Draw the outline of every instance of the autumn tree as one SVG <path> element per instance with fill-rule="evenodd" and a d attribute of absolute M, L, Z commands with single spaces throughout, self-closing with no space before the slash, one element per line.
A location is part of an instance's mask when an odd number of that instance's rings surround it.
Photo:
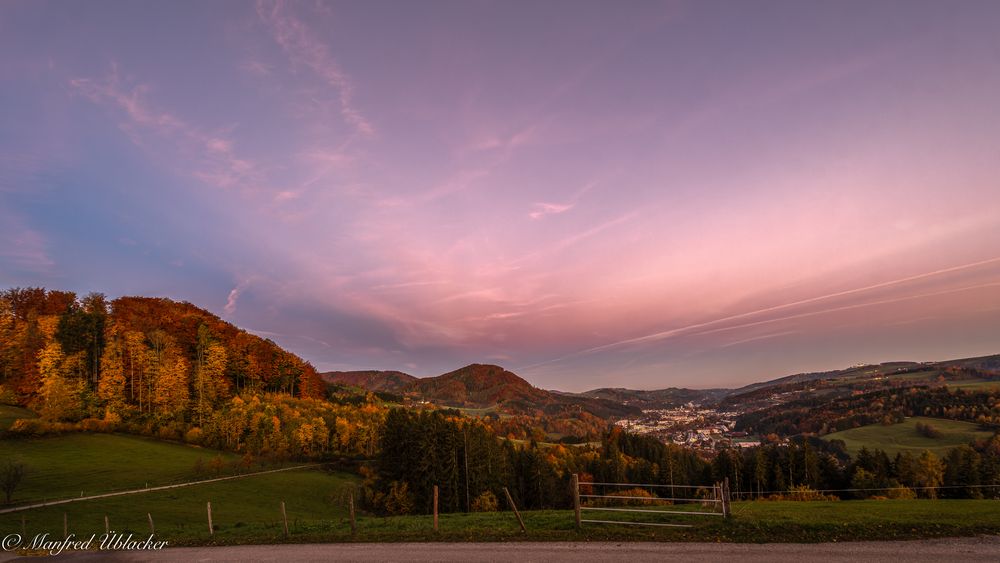
<path fill-rule="evenodd" d="M 195 403 L 194 407 L 199 426 L 203 425 L 205 420 L 210 416 L 217 400 L 224 397 L 228 391 L 228 385 L 225 379 L 225 375 L 227 360 L 227 350 L 221 343 L 214 341 L 207 326 L 201 325 L 198 330 L 197 361 L 195 377 Z"/>
<path fill-rule="evenodd" d="M 110 327 L 106 342 L 107 343 L 102 355 L 101 364 L 101 375 L 98 386 L 98 396 L 105 403 L 106 417 L 120 417 L 124 415 L 127 409 L 125 388 L 126 384 L 125 369 L 125 361 L 120 334 L 115 327 Z"/>
<path fill-rule="evenodd" d="M 55 421 L 64 420 L 78 417 L 80 413 L 79 386 L 65 377 L 63 369 L 64 356 L 60 345 L 56 342 L 51 342 L 40 352 L 38 366 L 41 382 L 37 404 L 37 410 L 44 419 Z"/>
<path fill-rule="evenodd" d="M 165 420 L 182 420 L 189 401 L 189 363 L 184 357 L 173 350 L 159 364 L 154 395 L 154 403 L 160 417 Z"/>

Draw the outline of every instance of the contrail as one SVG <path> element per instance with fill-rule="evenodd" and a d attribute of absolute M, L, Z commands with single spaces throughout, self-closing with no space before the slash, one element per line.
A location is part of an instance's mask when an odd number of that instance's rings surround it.
<path fill-rule="evenodd" d="M 575 357 L 589 354 L 627 345 L 666 339 L 682 333 L 730 321 L 742 319 L 765 313 L 782 310 L 798 306 L 887 287 L 1000 262 L 1000 256 L 988 259 L 932 271 L 857 288 L 837 292 L 737 314 L 704 322 L 619 341 L 586 349 L 549 360 L 525 366 L 518 369 L 529 369 Z M 749 326 L 773 321 L 760 321 L 740 326 Z M 795 315 L 786 318 L 797 318 Z M 854 308 L 862 305 L 846 307 Z M 831 309 L 830 312 L 840 309 Z"/>
<path fill-rule="evenodd" d="M 1000 287 L 1000 282 L 986 283 L 928 293 L 907 296 L 855 304 L 802 313 L 736 325 L 698 332 L 694 334 L 696 336 L 762 325 L 777 322 L 860 308 L 878 305 L 888 304 L 949 294 L 989 287 Z"/>

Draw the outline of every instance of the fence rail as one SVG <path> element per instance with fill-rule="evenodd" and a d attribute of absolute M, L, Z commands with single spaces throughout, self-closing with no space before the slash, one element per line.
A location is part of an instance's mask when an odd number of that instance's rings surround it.
<path fill-rule="evenodd" d="M 587 511 L 657 515 L 666 514 L 688 516 L 720 516 L 727 519 L 730 515 L 730 506 L 731 496 L 728 479 L 710 487 L 686 485 L 670 485 L 622 483 L 581 482 L 577 474 L 573 474 L 571 480 L 573 491 L 574 513 L 577 530 L 581 528 L 583 523 L 628 525 L 636 526 L 681 527 L 693 527 L 694 524 L 624 520 L 586 519 L 582 517 L 583 511 Z M 712 491 L 712 498 L 657 497 L 641 497 L 618 494 L 580 494 L 580 486 L 661 488 L 682 489 L 699 489 Z M 679 510 L 663 510 L 653 503 L 653 508 L 630 508 L 599 506 L 583 506 L 580 499 L 600 499 L 657 503 L 655 502 L 686 502 L 717 506 L 721 509 L 717 511 Z M 677 494 L 671 489 L 671 495 Z"/>

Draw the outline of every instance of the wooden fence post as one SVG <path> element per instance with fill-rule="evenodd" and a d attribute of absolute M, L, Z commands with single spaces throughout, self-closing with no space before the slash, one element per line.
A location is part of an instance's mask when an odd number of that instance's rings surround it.
<path fill-rule="evenodd" d="M 729 479 L 730 478 L 726 477 L 723 483 L 722 487 L 722 495 L 723 515 L 727 520 L 730 516 L 730 492 Z"/>
<path fill-rule="evenodd" d="M 286 511 L 285 502 L 281 500 L 281 512 L 283 520 L 284 536 L 287 537 L 289 536 L 289 531 Z"/>
<path fill-rule="evenodd" d="M 503 486 L 503 490 L 505 494 L 507 499 L 518 520 L 522 533 L 526 533 L 526 529 L 522 518 L 507 488 Z"/>
<path fill-rule="evenodd" d="M 577 530 L 581 529 L 581 513 L 580 500 L 579 479 L 578 474 L 574 473 L 571 479 L 571 484 L 573 491 L 573 498 L 575 519 L 575 523 Z"/>
<path fill-rule="evenodd" d="M 212 509 L 210 500 L 207 504 L 207 510 L 208 524 L 210 535 L 214 535 L 214 529 L 212 521 Z"/>
<path fill-rule="evenodd" d="M 439 492 L 439 485 L 433 485 L 433 527 L 435 532 L 437 532 L 439 528 L 438 519 Z"/>
<path fill-rule="evenodd" d="M 355 510 L 353 496 L 353 492 L 351 492 L 349 496 L 349 514 L 350 518 L 351 534 L 354 535 L 356 534 L 356 527 Z"/>
<path fill-rule="evenodd" d="M 153 518 L 152 519 L 151 513 L 147 513 L 150 529 L 151 534 L 155 534 L 155 530 Z"/>

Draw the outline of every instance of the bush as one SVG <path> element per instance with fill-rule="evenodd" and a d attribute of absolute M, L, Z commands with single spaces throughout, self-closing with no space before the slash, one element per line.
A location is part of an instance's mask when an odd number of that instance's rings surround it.
<path fill-rule="evenodd" d="M 791 488 L 787 495 L 776 495 L 777 498 L 771 497 L 775 500 L 804 501 L 838 501 L 841 499 L 834 495 L 825 495 L 817 491 L 806 485 L 800 485 Z"/>
<path fill-rule="evenodd" d="M 942 437 L 942 431 L 930 423 L 917 422 L 916 427 L 917 433 L 927 438 L 936 439 Z"/>
<path fill-rule="evenodd" d="M 9 429 L 9 433 L 13 435 L 26 437 L 33 436 L 42 436 L 55 433 L 55 423 L 49 423 L 41 419 L 18 419 L 13 423 Z"/>
<path fill-rule="evenodd" d="M 905 500 L 911 500 L 917 498 L 916 492 L 912 489 L 898 484 L 898 482 L 893 481 L 889 484 L 892 488 L 885 490 L 885 496 L 890 499 Z"/>
<path fill-rule="evenodd" d="M 587 504 L 591 506 L 650 506 L 651 502 L 642 499 L 654 499 L 658 498 L 647 490 L 639 488 L 628 489 L 615 491 L 609 494 L 620 497 L 629 497 L 636 500 L 612 499 L 606 499 L 600 498 L 596 499 L 592 499 Z"/>
<path fill-rule="evenodd" d="M 389 492 L 384 496 L 383 503 L 385 511 L 390 515 L 405 515 L 411 513 L 414 507 L 414 502 L 409 491 L 409 486 L 407 482 L 392 481 Z"/>
<path fill-rule="evenodd" d="M 490 491 L 485 491 L 474 499 L 471 504 L 471 510 L 474 512 L 496 512 L 498 509 L 498 500 L 495 494 Z"/>
<path fill-rule="evenodd" d="M 112 431 L 109 424 L 105 420 L 96 418 L 85 418 L 78 423 L 79 430 L 86 432 L 108 432 Z"/>
<path fill-rule="evenodd" d="M 198 427 L 193 427 L 184 434 L 184 442 L 192 444 L 201 444 L 202 436 L 202 430 Z"/>

